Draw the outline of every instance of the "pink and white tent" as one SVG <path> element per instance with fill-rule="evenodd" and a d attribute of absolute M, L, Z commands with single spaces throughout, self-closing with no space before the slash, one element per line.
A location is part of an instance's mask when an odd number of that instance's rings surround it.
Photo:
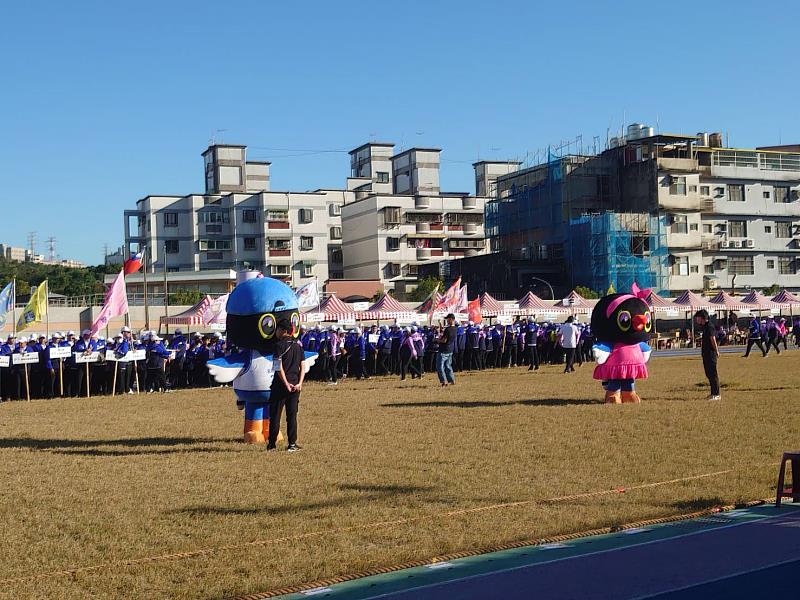
<path fill-rule="evenodd" d="M 324 321 L 336 321 L 344 319 L 350 319 L 355 317 L 355 312 L 347 305 L 337 297 L 333 295 L 331 295 L 322 302 L 317 310 L 313 310 L 310 312 L 319 312 L 324 314 Z"/>
<path fill-rule="evenodd" d="M 575 291 L 573 290 L 567 297 L 555 303 L 556 307 L 569 309 L 570 312 L 575 313 L 590 314 L 593 309 L 593 305 Z"/>
<path fill-rule="evenodd" d="M 790 307 L 800 307 L 800 297 L 793 294 L 785 289 L 783 289 L 775 296 L 772 299 L 773 302 L 784 305 Z"/>
<path fill-rule="evenodd" d="M 552 303 L 546 301 L 529 291 L 524 297 L 520 299 L 519 304 L 520 311 L 524 314 L 558 313 L 565 313 L 569 312 L 567 309 L 554 306 Z"/>
<path fill-rule="evenodd" d="M 752 290 L 749 294 L 742 299 L 742 303 L 746 304 L 752 310 L 758 311 L 769 310 L 780 310 L 784 305 L 777 303 L 755 290 Z"/>
<path fill-rule="evenodd" d="M 210 295 L 206 295 L 202 300 L 192 307 L 183 312 L 173 316 L 168 317 L 160 316 L 159 328 L 163 325 L 205 325 L 204 316 L 207 308 L 212 304 L 213 300 Z"/>
<path fill-rule="evenodd" d="M 678 309 L 672 301 L 664 298 L 652 291 L 651 290 L 646 299 L 646 301 L 650 306 L 653 312 L 666 312 L 678 310 Z"/>
<path fill-rule="evenodd" d="M 359 320 L 384 320 L 395 319 L 409 316 L 415 314 L 387 293 L 383 293 L 385 294 L 365 312 L 361 312 L 357 314 Z"/>
<path fill-rule="evenodd" d="M 503 306 L 487 292 L 483 292 L 479 297 L 482 316 L 496 316 L 499 314 L 503 313 Z"/>
<path fill-rule="evenodd" d="M 702 309 L 716 309 L 718 307 L 705 298 L 688 290 L 674 300 L 673 304 L 677 308 L 686 311 L 696 311 Z"/>
<path fill-rule="evenodd" d="M 724 291 L 721 291 L 710 301 L 716 309 L 721 309 L 731 311 L 735 311 L 749 308 L 742 301 L 734 299 L 731 295 Z"/>

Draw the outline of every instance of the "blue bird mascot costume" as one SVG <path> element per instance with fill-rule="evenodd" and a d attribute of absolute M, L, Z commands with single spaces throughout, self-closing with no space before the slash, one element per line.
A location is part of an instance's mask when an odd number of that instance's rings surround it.
<path fill-rule="evenodd" d="M 236 286 L 229 296 L 226 307 L 227 315 L 226 328 L 229 343 L 238 349 L 237 353 L 207 362 L 210 374 L 219 383 L 233 383 L 238 408 L 245 412 L 244 441 L 250 444 L 263 444 L 268 439 L 270 390 L 274 373 L 272 353 L 276 342 L 276 324 L 282 319 L 290 320 L 293 328 L 292 335 L 296 340 L 300 330 L 300 318 L 297 299 L 292 289 L 281 281 L 264 276 L 254 270 L 238 273 Z M 309 369 L 316 359 L 317 353 L 305 352 L 305 368 Z"/>

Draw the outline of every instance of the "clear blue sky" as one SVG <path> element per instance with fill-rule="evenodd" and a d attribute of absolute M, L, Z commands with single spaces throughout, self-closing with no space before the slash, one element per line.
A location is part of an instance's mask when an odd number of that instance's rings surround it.
<path fill-rule="evenodd" d="M 0 241 L 25 246 L 27 231 L 38 231 L 40 253 L 48 236 L 56 236 L 60 256 L 101 263 L 103 244 L 121 245 L 123 236 L 122 211 L 147 194 L 182 194 L 203 191 L 201 154 L 217 129 L 225 142 L 250 145 L 249 157 L 272 160 L 272 189 L 299 190 L 342 186 L 350 168 L 346 153 L 295 152 L 349 149 L 369 140 L 442 147 L 442 185 L 448 191 L 473 191 L 472 161 L 478 158 L 515 158 L 581 134 L 586 145 L 620 127 L 623 120 L 644 122 L 670 132 L 725 131 L 736 146 L 800 142 L 798 55 L 799 4 L 792 2 L 537 2 L 408 1 L 404 2 L 163 1 L 126 3 L 105 1 L 13 3 L 4 8 L 0 53 L 0 167 L 3 215 Z"/>

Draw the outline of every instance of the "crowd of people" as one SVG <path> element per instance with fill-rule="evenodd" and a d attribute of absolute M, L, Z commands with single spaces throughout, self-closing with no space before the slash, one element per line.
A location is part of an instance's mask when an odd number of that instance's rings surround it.
<path fill-rule="evenodd" d="M 566 373 L 574 371 L 574 365 L 593 360 L 591 348 L 595 340 L 590 326 L 575 322 L 570 316 L 565 323 L 540 322 L 523 317 L 510 324 L 452 323 L 452 335 L 444 335 L 449 325 L 372 325 L 366 328 L 316 325 L 302 328 L 298 340 L 305 350 L 319 355 L 307 378 L 335 385 L 345 377 L 358 379 L 382 376 L 419 378 L 436 371 L 440 355 L 447 355 L 446 368 L 455 372 L 519 367 L 535 370 L 546 364 L 564 364 Z M 38 362 L 26 366 L 13 361 L 7 366 L 0 366 L 0 401 L 34 398 L 75 397 L 93 395 L 116 393 L 164 392 L 191 387 L 212 387 L 216 385 L 210 377 L 205 363 L 236 351 L 220 333 L 187 335 L 179 328 L 166 340 L 151 331 L 140 331 L 138 337 L 127 326 L 109 340 L 86 329 L 79 335 L 72 331 L 50 335 L 9 336 L 0 347 L 0 356 L 38 352 Z M 800 316 L 791 323 L 782 317 L 753 318 L 747 330 L 745 357 L 756 346 L 766 357 L 773 348 L 777 353 L 788 348 L 791 339 L 800 346 Z M 727 345 L 729 330 L 738 325 L 715 325 L 718 346 Z M 69 358 L 58 359 L 50 357 L 50 348 L 72 348 Z M 96 353 L 98 360 L 87 365 L 75 361 L 75 355 Z M 122 360 L 136 349 L 144 351 L 138 361 Z M 438 369 L 442 385 L 450 383 L 443 369 Z"/>

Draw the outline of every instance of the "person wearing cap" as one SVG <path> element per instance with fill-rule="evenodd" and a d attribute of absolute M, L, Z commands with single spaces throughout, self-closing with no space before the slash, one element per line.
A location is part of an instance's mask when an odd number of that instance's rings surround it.
<path fill-rule="evenodd" d="M 366 372 L 366 361 L 367 351 L 365 338 L 361 329 L 357 327 L 353 331 L 348 341 L 347 350 L 349 357 L 349 367 L 348 371 L 350 376 L 359 379 L 367 379 L 369 378 Z"/>
<path fill-rule="evenodd" d="M 372 324 L 368 332 L 365 331 L 367 360 L 366 361 L 366 372 L 368 377 L 377 375 L 378 365 L 378 328 L 376 324 Z"/>
<path fill-rule="evenodd" d="M 50 345 L 45 334 L 40 334 L 36 343 L 32 346 L 32 350 L 38 353 L 39 357 L 39 362 L 35 364 L 31 370 L 35 375 L 32 379 L 32 389 L 36 397 L 51 399 L 54 397 L 55 372 L 49 352 Z"/>
<path fill-rule="evenodd" d="M 147 348 L 146 357 L 147 376 L 146 381 L 146 387 L 147 393 L 167 391 L 166 380 L 166 362 L 171 355 L 170 351 L 164 347 L 162 338 L 155 334 L 151 334 Z"/>
<path fill-rule="evenodd" d="M 168 345 L 168 349 L 175 352 L 175 358 L 169 362 L 169 382 L 171 389 L 180 389 L 186 387 L 187 383 L 185 375 L 185 367 L 186 353 L 188 348 L 187 341 L 183 333 L 182 329 L 178 328 L 175 331 L 173 336 Z"/>
<path fill-rule="evenodd" d="M 380 332 L 377 347 L 379 358 L 378 374 L 383 375 L 389 375 L 392 370 L 392 335 L 387 325 L 383 325 Z"/>
<path fill-rule="evenodd" d="M 78 354 L 89 355 L 97 350 L 97 342 L 93 338 L 89 329 L 82 330 L 81 338 L 74 343 L 73 350 L 73 355 Z M 86 395 L 86 387 L 91 382 L 84 381 L 85 367 L 73 362 L 74 367 L 72 371 L 73 384 L 72 385 L 72 393 L 73 397 L 81 397 Z"/>
<path fill-rule="evenodd" d="M 11 377 L 11 382 L 12 388 L 11 392 L 13 400 L 19 400 L 27 397 L 29 392 L 25 387 L 25 365 L 19 364 L 13 364 L 13 355 L 29 353 L 34 352 L 29 346 L 29 339 L 23 336 L 17 339 L 17 345 L 12 354 Z M 30 380 L 27 384 L 30 385 Z"/>
<path fill-rule="evenodd" d="M 107 344 L 104 336 L 99 336 L 96 332 L 91 339 L 95 341 L 96 349 L 99 354 L 98 361 L 90 364 L 91 376 L 92 394 L 97 395 L 103 395 L 110 394 L 109 363 L 106 363 L 105 354 Z"/>
<path fill-rule="evenodd" d="M 411 366 L 417 371 L 419 379 L 423 376 L 425 371 L 424 369 L 423 360 L 425 349 L 425 341 L 423 336 L 419 331 L 417 325 L 412 325 L 411 330 L 411 338 L 416 354 L 412 359 Z M 412 372 L 412 378 L 414 377 L 413 370 Z"/>
<path fill-rule="evenodd" d="M 0 401 L 6 401 L 12 398 L 11 392 L 12 390 L 11 365 L 5 367 L 0 367 Z M 13 334 L 9 334 L 5 342 L 0 345 L 0 356 L 5 357 L 10 357 L 16 346 L 16 338 Z"/>

